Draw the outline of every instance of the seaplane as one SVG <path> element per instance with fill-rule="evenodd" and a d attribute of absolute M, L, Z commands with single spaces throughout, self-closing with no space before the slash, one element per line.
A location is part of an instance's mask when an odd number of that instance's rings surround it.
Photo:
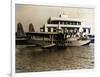
<path fill-rule="evenodd" d="M 40 28 L 40 32 L 35 32 L 35 30 L 32 23 L 30 24 L 29 25 L 29 32 L 24 32 L 22 24 L 20 23 L 17 24 L 16 40 L 16 45 L 34 45 L 39 46 L 43 48 L 48 48 L 56 46 L 59 47 L 75 46 L 78 46 L 89 45 L 91 41 L 87 36 L 86 34 L 83 34 L 87 32 L 90 33 L 90 27 L 86 27 L 85 25 L 85 27 L 80 24 L 82 24 L 80 20 L 78 19 L 71 19 L 67 17 L 66 19 L 66 15 L 64 18 L 64 15 L 60 15 L 60 17 L 52 17 L 48 19 L 48 23 L 46 24 L 44 24 L 44 26 Z"/>

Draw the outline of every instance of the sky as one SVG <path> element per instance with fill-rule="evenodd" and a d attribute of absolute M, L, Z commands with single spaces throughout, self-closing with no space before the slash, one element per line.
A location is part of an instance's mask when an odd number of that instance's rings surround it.
<path fill-rule="evenodd" d="M 17 23 L 21 22 L 23 26 L 25 32 L 28 32 L 28 28 L 30 23 L 32 23 L 34 25 L 35 31 L 38 31 L 36 32 L 40 31 L 40 27 L 41 27 L 45 24 L 46 24 L 48 19 L 50 18 L 48 17 L 59 17 L 60 14 L 68 15 L 69 18 L 84 19 L 86 24 L 87 25 L 92 27 L 92 32 L 94 35 L 94 27 L 95 29 L 94 24 L 94 9 L 92 8 L 85 8 L 75 7 L 71 7 L 63 6 L 65 7 L 59 6 L 45 6 L 41 5 L 43 6 L 38 5 L 34 5 L 22 4 L 16 4 L 15 7 L 15 23 L 17 28 Z"/>

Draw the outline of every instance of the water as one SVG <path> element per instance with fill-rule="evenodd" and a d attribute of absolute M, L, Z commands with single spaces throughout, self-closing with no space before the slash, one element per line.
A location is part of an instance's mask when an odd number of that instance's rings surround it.
<path fill-rule="evenodd" d="M 24 46 L 16 47 L 16 72 L 20 73 L 21 72 L 33 72 L 48 71 L 63 70 L 69 70 L 84 69 L 90 69 L 94 68 L 94 44 L 92 44 L 88 46 L 73 47 L 59 48 L 55 47 L 50 49 L 43 49 L 39 47 L 34 46 L 26 47 Z"/>

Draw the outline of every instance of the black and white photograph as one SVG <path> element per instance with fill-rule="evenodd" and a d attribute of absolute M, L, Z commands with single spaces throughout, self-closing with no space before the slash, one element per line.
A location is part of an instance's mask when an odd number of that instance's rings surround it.
<path fill-rule="evenodd" d="M 55 71 L 60 71 L 67 70 L 65 71 L 74 70 L 93 69 L 94 69 L 95 64 L 94 57 L 95 59 L 94 53 L 95 45 L 94 47 L 95 41 L 95 34 L 94 30 L 95 26 L 94 21 L 94 8 L 78 7 L 57 6 L 42 5 L 24 4 L 15 4 L 15 71 L 16 73 L 35 72 Z"/>

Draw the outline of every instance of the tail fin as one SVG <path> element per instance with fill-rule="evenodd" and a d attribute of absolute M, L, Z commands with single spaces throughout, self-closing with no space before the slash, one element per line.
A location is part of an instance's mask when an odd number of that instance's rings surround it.
<path fill-rule="evenodd" d="M 29 26 L 29 32 L 35 32 L 35 31 L 34 27 L 32 23 L 30 23 Z"/>
<path fill-rule="evenodd" d="M 17 36 L 20 37 L 21 37 L 25 36 L 25 34 L 22 24 L 19 22 L 17 25 Z"/>

